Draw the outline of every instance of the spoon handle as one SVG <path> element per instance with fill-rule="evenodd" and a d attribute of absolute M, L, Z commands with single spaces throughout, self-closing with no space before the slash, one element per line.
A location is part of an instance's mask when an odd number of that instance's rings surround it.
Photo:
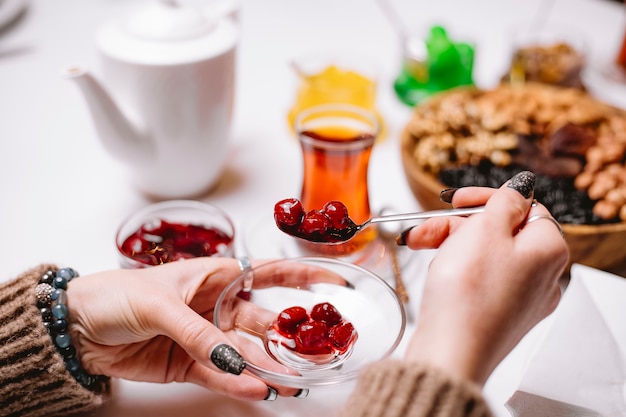
<path fill-rule="evenodd" d="M 484 212 L 484 206 L 479 206 L 477 207 L 461 208 L 443 209 L 419 212 L 396 214 L 373 217 L 370 219 L 368 223 L 377 223 L 395 221 L 400 221 L 415 220 L 447 216 L 467 216 L 473 214 Z"/>

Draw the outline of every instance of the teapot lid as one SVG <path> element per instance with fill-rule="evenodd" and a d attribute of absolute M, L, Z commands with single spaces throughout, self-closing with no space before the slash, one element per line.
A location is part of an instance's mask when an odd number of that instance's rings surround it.
<path fill-rule="evenodd" d="M 234 21 L 227 16 L 220 16 L 216 13 L 185 5 L 181 5 L 175 0 L 156 0 L 146 7 L 124 18 L 118 19 L 104 26 L 97 36 L 98 43 L 103 53 L 121 60 L 151 64 L 171 64 L 195 61 L 219 55 L 233 48 L 237 39 L 237 33 Z"/>
<path fill-rule="evenodd" d="M 122 22 L 124 28 L 129 35 L 147 40 L 161 41 L 191 39 L 205 34 L 212 30 L 215 23 L 197 9 L 190 7 L 183 7 L 173 0 L 160 0 L 160 1 L 152 3 L 146 8 L 132 14 Z"/>

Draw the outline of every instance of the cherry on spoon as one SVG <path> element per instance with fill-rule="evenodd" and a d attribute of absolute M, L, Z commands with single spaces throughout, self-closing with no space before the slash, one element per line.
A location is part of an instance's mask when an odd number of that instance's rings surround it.
<path fill-rule="evenodd" d="M 368 227 L 377 223 L 426 219 L 435 217 L 454 216 L 467 216 L 485 211 L 484 206 L 435 210 L 419 212 L 385 215 L 373 217 L 361 224 L 356 224 L 348 215 L 347 209 L 341 202 L 333 201 L 326 203 L 322 209 L 305 212 L 299 200 L 291 198 L 279 201 L 275 206 L 274 211 L 275 222 L 280 230 L 292 236 L 311 242 L 323 244 L 340 244 L 348 241 Z"/>

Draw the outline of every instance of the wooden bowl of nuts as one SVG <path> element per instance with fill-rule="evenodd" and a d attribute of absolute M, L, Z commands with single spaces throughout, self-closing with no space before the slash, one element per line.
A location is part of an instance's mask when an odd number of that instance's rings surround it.
<path fill-rule="evenodd" d="M 521 86 L 502 85 L 492 90 L 460 88 L 441 94 L 418 106 L 402 134 L 401 143 L 402 162 L 408 183 L 420 205 L 425 209 L 450 207 L 438 199 L 441 189 L 474 185 L 498 187 L 517 172 L 527 169 L 538 174 L 534 197 L 548 208 L 562 226 L 570 251 L 570 261 L 625 275 L 626 265 L 626 111 L 601 103 L 582 91 L 529 83 Z"/>

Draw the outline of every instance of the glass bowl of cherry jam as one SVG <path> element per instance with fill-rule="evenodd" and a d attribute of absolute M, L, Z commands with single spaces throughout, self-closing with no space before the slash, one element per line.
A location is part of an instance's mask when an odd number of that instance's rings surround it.
<path fill-rule="evenodd" d="M 123 221 L 116 235 L 116 245 L 119 253 L 120 265 L 124 268 L 142 268 L 196 257 L 209 256 L 233 257 L 235 230 L 232 220 L 220 209 L 208 203 L 192 200 L 169 200 L 149 205 L 132 214 Z"/>
<path fill-rule="evenodd" d="M 214 315 L 214 323 L 219 329 L 241 341 L 238 345 L 247 347 L 242 353 L 247 363 L 246 369 L 269 383 L 299 388 L 309 388 L 349 382 L 355 379 L 364 366 L 389 356 L 397 348 L 405 331 L 406 321 L 403 307 L 395 292 L 384 280 L 365 268 L 336 258 L 318 257 L 299 257 L 266 262 L 244 272 L 226 287 L 217 300 Z"/>

